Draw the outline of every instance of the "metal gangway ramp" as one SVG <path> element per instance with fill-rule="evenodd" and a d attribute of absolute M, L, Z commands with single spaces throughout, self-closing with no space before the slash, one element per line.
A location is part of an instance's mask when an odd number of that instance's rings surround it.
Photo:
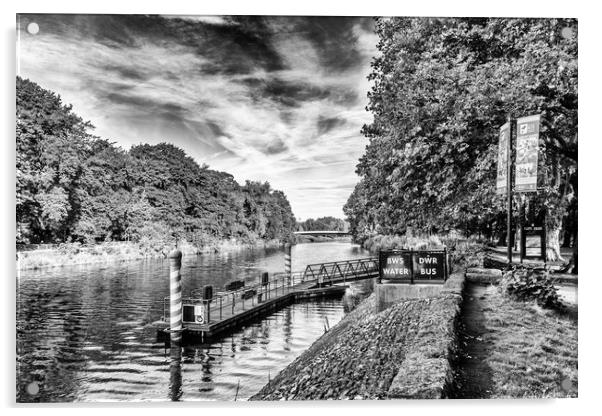
<path fill-rule="evenodd" d="M 378 258 L 364 258 L 362 259 L 307 265 L 304 274 L 305 278 L 315 280 L 322 284 L 326 283 L 331 284 L 372 278 L 378 276 Z"/>

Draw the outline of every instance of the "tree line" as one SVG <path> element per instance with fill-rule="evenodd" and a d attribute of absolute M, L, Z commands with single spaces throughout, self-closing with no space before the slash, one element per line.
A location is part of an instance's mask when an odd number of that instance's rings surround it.
<path fill-rule="evenodd" d="M 353 235 L 360 241 L 374 234 L 438 233 L 455 229 L 505 240 L 505 198 L 495 193 L 495 186 L 499 128 L 510 114 L 514 117 L 541 114 L 540 145 L 539 192 L 523 196 L 525 219 L 544 218 L 547 233 L 548 258 L 559 259 L 560 240 L 576 246 L 577 218 L 577 117 L 578 106 L 577 79 L 577 19 L 445 18 L 377 18 L 375 24 L 380 54 L 373 59 L 368 110 L 374 114 L 374 121 L 361 130 L 370 141 L 356 168 L 361 178 L 344 207 Z M 514 195 L 514 207 L 518 206 L 520 196 Z"/>
<path fill-rule="evenodd" d="M 168 143 L 136 145 L 126 151 L 107 140 L 91 135 L 93 126 L 74 113 L 71 105 L 64 105 L 59 96 L 29 80 L 16 77 L 16 197 L 17 243 L 43 243 L 121 241 L 145 241 L 186 240 L 199 246 L 218 239 L 235 239 L 247 242 L 274 239 L 288 240 L 297 225 L 285 193 L 271 188 L 270 184 L 248 181 L 241 187 L 230 174 L 209 169 L 207 165 L 200 166 L 180 148 Z"/>
<path fill-rule="evenodd" d="M 304 221 L 297 222 L 297 231 L 346 231 L 347 226 L 344 220 L 330 216 L 325 216 L 314 219 L 310 218 Z"/>

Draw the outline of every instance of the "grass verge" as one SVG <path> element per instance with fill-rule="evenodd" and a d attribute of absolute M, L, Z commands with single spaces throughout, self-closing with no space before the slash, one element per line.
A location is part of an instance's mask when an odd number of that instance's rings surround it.
<path fill-rule="evenodd" d="M 459 398 L 546 398 L 577 397 L 577 321 L 572 315 L 541 308 L 533 302 L 516 301 L 503 296 L 497 286 L 483 286 L 468 284 L 465 302 L 472 302 L 470 311 L 463 310 L 463 319 L 477 329 L 469 334 L 468 345 L 464 345 L 464 357 L 461 359 L 457 390 Z M 488 376 L 487 384 L 482 379 L 484 374 Z"/>

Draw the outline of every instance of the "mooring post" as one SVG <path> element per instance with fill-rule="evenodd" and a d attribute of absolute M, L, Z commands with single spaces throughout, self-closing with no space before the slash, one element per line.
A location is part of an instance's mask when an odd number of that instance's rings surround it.
<path fill-rule="evenodd" d="M 203 319 L 204 323 L 209 324 L 211 319 L 211 301 L 213 298 L 213 288 L 210 284 L 203 287 L 203 297 L 202 302 L 204 307 L 203 310 Z"/>
<path fill-rule="evenodd" d="M 170 272 L 170 336 L 172 341 L 178 341 L 181 339 L 182 327 L 182 300 L 181 273 L 180 275 L 182 254 L 180 250 L 175 249 L 169 254 Z"/>
<path fill-rule="evenodd" d="M 291 257 L 292 247 L 290 243 L 286 243 L 285 246 L 285 274 L 288 280 L 290 281 L 291 275 Z"/>
<path fill-rule="evenodd" d="M 269 286 L 269 276 L 268 272 L 263 272 L 262 274 L 261 281 L 261 285 L 262 301 L 264 301 L 268 298 Z"/>

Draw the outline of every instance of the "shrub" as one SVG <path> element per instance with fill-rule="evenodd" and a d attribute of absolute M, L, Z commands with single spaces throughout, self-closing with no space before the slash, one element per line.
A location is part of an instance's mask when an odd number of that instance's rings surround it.
<path fill-rule="evenodd" d="M 445 242 L 448 248 L 452 259 L 452 263 L 464 268 L 477 267 L 483 267 L 486 250 L 485 246 L 480 243 L 472 241 L 459 241 L 453 242 Z"/>
<path fill-rule="evenodd" d="M 541 307 L 550 308 L 562 309 L 564 306 L 548 274 L 547 270 L 528 268 L 515 268 L 509 271 L 505 272 L 500 283 L 500 288 L 504 294 L 518 300 L 527 301 L 536 301 Z"/>
<path fill-rule="evenodd" d="M 409 237 L 404 235 L 400 236 L 388 235 L 374 235 L 364 241 L 362 246 L 374 254 L 380 250 L 397 249 L 412 249 L 416 250 L 435 249 L 443 248 L 443 243 L 439 237 L 435 235 L 429 236 L 423 236 Z"/>

